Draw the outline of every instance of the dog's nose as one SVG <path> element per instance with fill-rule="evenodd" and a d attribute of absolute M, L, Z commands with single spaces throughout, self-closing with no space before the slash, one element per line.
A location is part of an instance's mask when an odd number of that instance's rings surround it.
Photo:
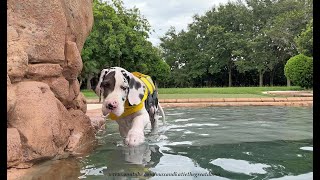
<path fill-rule="evenodd" d="M 115 109 L 115 107 L 116 109 L 118 105 L 117 101 L 110 101 L 112 102 L 107 102 L 107 108 L 111 110 Z"/>
<path fill-rule="evenodd" d="M 115 108 L 110 102 L 107 107 L 109 108 L 107 109 L 113 110 Z"/>

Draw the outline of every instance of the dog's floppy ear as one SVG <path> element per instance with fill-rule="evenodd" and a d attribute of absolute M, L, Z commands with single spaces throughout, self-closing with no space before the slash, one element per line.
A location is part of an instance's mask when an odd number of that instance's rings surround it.
<path fill-rule="evenodd" d="M 108 74 L 109 70 L 110 69 L 103 69 L 101 72 L 100 76 L 99 81 L 95 89 L 95 92 L 99 98 L 99 102 L 101 102 L 101 96 L 103 93 L 103 89 L 101 89 L 101 83 L 103 80 L 105 75 Z"/>
<path fill-rule="evenodd" d="M 132 75 L 131 75 L 129 83 L 129 87 L 128 100 L 131 105 L 135 105 L 140 104 L 142 99 L 144 95 L 145 89 L 146 88 L 142 81 L 140 80 L 136 77 Z"/>

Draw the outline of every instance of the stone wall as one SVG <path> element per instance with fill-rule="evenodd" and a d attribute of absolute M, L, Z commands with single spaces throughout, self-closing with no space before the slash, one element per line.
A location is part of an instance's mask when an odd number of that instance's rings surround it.
<path fill-rule="evenodd" d="M 75 1 L 71 0 L 52 0 L 48 1 L 40 0 L 7 0 L 7 30 L 8 34 L 7 49 L 7 128 L 7 137 L 8 141 L 7 148 L 7 167 L 26 168 L 40 160 L 64 157 L 70 153 L 78 153 L 84 150 L 87 145 L 94 141 L 94 130 L 91 125 L 89 117 L 85 115 L 86 111 L 86 100 L 81 93 L 77 77 L 81 71 L 83 66 L 80 54 L 86 38 L 89 34 L 93 24 L 92 1 L 88 0 Z"/>

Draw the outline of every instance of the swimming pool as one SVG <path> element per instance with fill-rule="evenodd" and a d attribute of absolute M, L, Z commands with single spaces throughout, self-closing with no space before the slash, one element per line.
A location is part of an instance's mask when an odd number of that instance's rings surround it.
<path fill-rule="evenodd" d="M 175 108 L 165 109 L 167 120 L 167 126 L 160 127 L 160 136 L 147 136 L 147 142 L 139 147 L 133 148 L 124 147 L 117 129 L 117 124 L 112 121 L 107 121 L 107 131 L 99 135 L 99 147 L 87 157 L 81 159 L 81 179 L 99 179 L 112 178 L 117 179 L 122 175 L 126 175 L 132 178 L 149 179 L 195 179 L 239 179 L 275 179 L 279 178 L 296 179 L 311 179 L 313 175 L 313 110 L 309 107 L 267 107 L 225 107 L 203 108 Z"/>
<path fill-rule="evenodd" d="M 106 121 L 106 131 L 98 133 L 98 147 L 87 156 L 47 162 L 43 164 L 30 177 L 44 179 L 90 179 L 94 180 L 117 179 L 218 179 L 261 179 L 300 180 L 313 178 L 313 109 L 309 107 L 244 106 L 244 107 L 183 108 L 175 108 L 165 109 L 167 125 L 159 128 L 160 134 L 152 136 L 147 135 L 145 143 L 138 147 L 130 148 L 122 145 L 122 140 L 118 131 L 118 125 L 113 121 Z"/>

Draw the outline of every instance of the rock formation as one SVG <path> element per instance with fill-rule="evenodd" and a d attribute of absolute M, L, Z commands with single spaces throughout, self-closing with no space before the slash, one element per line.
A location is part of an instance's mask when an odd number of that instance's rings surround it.
<path fill-rule="evenodd" d="M 86 114 L 86 100 L 81 93 L 77 77 L 81 71 L 83 66 L 80 54 L 86 38 L 90 33 L 93 23 L 92 0 L 75 1 L 71 0 L 52 0 L 48 1 L 38 0 L 7 0 L 7 29 L 8 35 L 7 48 L 7 116 L 7 137 L 8 141 L 7 148 L 7 167 L 25 168 L 40 160 L 63 157 L 71 153 L 77 153 L 83 151 L 94 139 L 95 130 L 92 126 L 90 120 Z"/>

